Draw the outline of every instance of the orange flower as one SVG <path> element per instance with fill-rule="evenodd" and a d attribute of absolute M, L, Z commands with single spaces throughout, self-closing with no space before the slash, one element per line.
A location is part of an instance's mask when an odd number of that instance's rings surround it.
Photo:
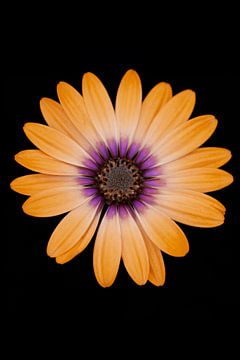
<path fill-rule="evenodd" d="M 98 282 L 104 287 L 111 286 L 115 280 L 121 259 L 131 277 L 137 284 L 142 285 L 149 281 L 155 285 L 163 285 L 165 280 L 165 269 L 161 251 L 174 256 L 183 256 L 190 250 L 187 238 L 175 221 L 198 227 L 213 227 L 223 224 L 225 209 L 221 203 L 204 193 L 220 189 L 230 184 L 234 180 L 230 174 L 218 168 L 227 162 L 231 157 L 230 151 L 221 148 L 205 147 L 199 148 L 213 133 L 217 125 L 217 120 L 211 115 L 200 116 L 189 120 L 195 104 L 195 93 L 190 90 L 183 91 L 173 97 L 170 85 L 166 83 L 158 83 L 142 102 L 141 80 L 135 71 L 129 70 L 122 79 L 117 94 L 115 112 L 106 90 L 98 78 L 91 73 L 84 74 L 82 88 L 83 96 L 68 84 L 61 82 L 57 88 L 60 104 L 50 99 L 44 98 L 40 103 L 42 113 L 48 126 L 34 123 L 28 123 L 24 125 L 25 134 L 39 150 L 25 150 L 17 154 L 15 158 L 17 162 L 29 169 L 39 173 L 18 178 L 11 183 L 12 189 L 29 197 L 23 205 L 24 212 L 35 217 L 49 217 L 69 212 L 54 230 L 47 247 L 47 254 L 61 264 L 66 263 L 84 250 L 91 240 L 97 228 L 101 213 L 105 212 L 96 235 L 93 258 L 94 271 Z"/>

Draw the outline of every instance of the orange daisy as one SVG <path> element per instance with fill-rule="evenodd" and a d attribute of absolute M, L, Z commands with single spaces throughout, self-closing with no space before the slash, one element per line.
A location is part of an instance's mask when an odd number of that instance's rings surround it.
<path fill-rule="evenodd" d="M 218 168 L 231 158 L 230 151 L 222 148 L 210 147 L 200 147 L 215 131 L 217 124 L 215 117 L 211 115 L 200 116 L 189 120 L 195 104 L 195 93 L 190 90 L 183 91 L 172 97 L 171 85 L 162 82 L 156 85 L 142 102 L 141 80 L 135 71 L 129 69 L 122 79 L 117 94 L 115 111 L 105 87 L 93 73 L 86 73 L 83 77 L 82 88 L 83 96 L 69 84 L 62 82 L 58 84 L 57 91 L 60 103 L 44 97 L 39 104 L 47 125 L 28 123 L 23 128 L 26 135 L 38 149 L 20 151 L 15 157 L 16 161 L 25 167 L 38 173 L 17 178 L 11 184 L 12 189 L 29 197 L 23 205 L 24 212 L 35 217 L 49 217 L 69 212 L 58 225 L 51 236 L 47 248 L 47 254 L 61 264 L 66 263 L 83 251 L 91 240 L 98 226 L 93 255 L 93 266 L 98 283 L 104 287 L 111 286 L 115 279 L 122 259 L 128 273 L 137 284 L 142 285 L 148 281 L 158 286 L 163 285 L 165 280 L 165 270 L 162 252 L 178 257 L 184 256 L 190 250 L 187 238 L 175 221 L 196 227 L 214 227 L 222 224 L 224 220 L 225 207 L 218 201 L 205 193 L 223 188 L 233 181 L 232 175 Z"/>

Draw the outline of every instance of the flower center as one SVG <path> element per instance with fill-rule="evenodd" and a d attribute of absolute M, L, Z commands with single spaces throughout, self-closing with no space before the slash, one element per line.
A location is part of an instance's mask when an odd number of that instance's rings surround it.
<path fill-rule="evenodd" d="M 125 203 L 129 201 L 134 199 L 142 192 L 144 179 L 141 172 L 132 160 L 121 158 L 111 159 L 106 161 L 99 172 L 96 177 L 97 186 L 100 192 L 104 197 L 107 204 L 116 203 Z"/>

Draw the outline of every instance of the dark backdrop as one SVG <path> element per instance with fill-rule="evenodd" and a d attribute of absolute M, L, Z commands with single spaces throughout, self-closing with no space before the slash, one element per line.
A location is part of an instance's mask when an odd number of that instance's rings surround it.
<path fill-rule="evenodd" d="M 81 338 L 107 328 L 110 333 L 123 324 L 126 330 L 131 331 L 137 328 L 142 335 L 151 333 L 155 340 L 162 338 L 163 332 L 166 337 L 179 336 L 184 325 L 190 334 L 194 329 L 203 327 L 202 337 L 211 341 L 213 333 L 217 331 L 223 335 L 228 334 L 234 325 L 239 304 L 238 293 L 239 279 L 237 273 L 239 260 L 236 248 L 239 225 L 239 206 L 237 200 L 239 157 L 238 109 L 236 93 L 239 78 L 233 68 L 228 65 L 217 67 L 213 58 L 197 62 L 189 56 L 175 62 L 173 57 L 168 59 L 162 51 L 130 47 L 126 48 L 92 46 L 79 49 L 78 57 L 70 53 L 68 61 L 63 62 L 59 54 L 53 60 L 42 55 L 43 62 L 29 57 L 24 65 L 6 67 L 4 86 L 4 117 L 2 122 L 4 139 L 4 152 L 6 156 L 6 170 L 4 170 L 4 194 L 7 198 L 7 206 L 4 210 L 7 228 L 3 241 L 7 243 L 7 252 L 3 254 L 8 292 L 8 319 L 13 333 L 25 335 L 35 331 L 44 323 L 43 338 L 46 330 L 55 331 L 56 324 L 69 323 L 63 331 L 67 333 L 72 322 Z M 140 288 L 130 279 L 122 265 L 113 287 L 106 289 L 101 288 L 97 283 L 93 274 L 92 261 L 93 241 L 81 255 L 63 266 L 56 264 L 54 260 L 47 257 L 45 250 L 49 237 L 62 216 L 42 219 L 28 216 L 23 213 L 21 207 L 25 197 L 10 190 L 8 183 L 16 177 L 31 173 L 14 162 L 13 157 L 18 151 L 32 147 L 22 131 L 23 124 L 28 121 L 44 122 L 39 109 L 39 100 L 44 96 L 56 99 L 56 85 L 61 79 L 81 90 L 81 78 L 84 72 L 91 71 L 101 78 L 108 90 L 113 101 L 122 75 L 129 67 L 137 70 L 142 80 L 144 96 L 158 81 L 166 81 L 171 83 L 174 93 L 189 88 L 197 92 L 197 103 L 193 115 L 214 114 L 219 120 L 218 128 L 207 144 L 231 149 L 234 158 L 224 168 L 237 176 L 234 184 L 212 195 L 224 203 L 227 209 L 225 225 L 211 229 L 204 229 L 182 226 L 189 240 L 190 246 L 190 253 L 183 258 L 164 257 L 167 272 L 166 283 L 163 287 L 158 288 L 148 284 Z M 156 323 L 158 331 L 152 331 Z M 17 55 L 21 60 L 21 50 Z M 24 329 L 24 325 L 29 329 L 26 333 Z"/>

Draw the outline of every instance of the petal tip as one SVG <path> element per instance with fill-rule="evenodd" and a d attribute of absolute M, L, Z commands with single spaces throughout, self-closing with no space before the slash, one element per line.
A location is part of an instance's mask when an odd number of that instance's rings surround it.
<path fill-rule="evenodd" d="M 27 130 L 29 130 L 34 126 L 38 124 L 31 122 L 26 122 L 25 124 L 24 122 L 23 128 L 24 132 Z M 40 125 L 39 123 L 38 125 Z"/>
<path fill-rule="evenodd" d="M 184 257 L 188 254 L 190 249 L 188 241 L 183 245 L 185 245 L 184 247 L 177 250 L 175 254 L 172 254 L 172 256 L 179 257 Z"/>
<path fill-rule="evenodd" d="M 45 97 L 42 97 L 39 102 L 40 106 L 40 108 L 41 110 L 46 107 L 50 105 L 50 106 L 55 104 L 55 101 L 53 99 Z"/>
<path fill-rule="evenodd" d="M 143 286 L 147 283 L 148 279 L 144 279 L 146 278 L 139 280 L 134 279 L 134 281 L 138 284 L 136 285 Z"/>
<path fill-rule="evenodd" d="M 172 89 L 171 84 L 167 82 L 164 81 L 159 83 L 159 87 L 163 87 L 167 88 Z"/>
<path fill-rule="evenodd" d="M 12 181 L 11 182 L 9 185 L 10 186 L 11 190 L 16 191 L 15 189 L 15 185 L 16 179 L 15 179 Z"/>
<path fill-rule="evenodd" d="M 186 89 L 188 90 L 184 90 L 183 93 L 189 100 L 189 101 L 193 101 L 195 104 L 196 100 L 196 92 L 191 89 Z"/>
<path fill-rule="evenodd" d="M 186 91 L 189 95 L 190 96 L 196 96 L 196 95 L 195 91 L 191 89 L 187 89 Z"/>
<path fill-rule="evenodd" d="M 14 159 L 18 164 L 20 160 L 21 160 L 23 151 L 22 151 L 18 152 L 18 153 L 14 155 Z"/>
<path fill-rule="evenodd" d="M 60 265 L 64 265 L 64 263 L 61 259 L 61 258 L 56 257 L 55 259 L 56 263 Z"/>
<path fill-rule="evenodd" d="M 104 288 L 107 288 L 112 286 L 113 282 L 114 281 L 110 282 L 103 282 L 98 280 L 99 285 Z"/>
<path fill-rule="evenodd" d="M 94 74 L 92 72 L 88 71 L 82 75 L 84 76 L 82 77 L 91 76 L 93 75 L 94 77 Z"/>
<path fill-rule="evenodd" d="M 72 86 L 67 83 L 63 81 L 60 81 L 57 85 L 57 93 L 59 98 L 60 96 L 65 89 L 66 91 L 66 89 L 71 87 Z"/>
<path fill-rule="evenodd" d="M 51 241 L 50 243 L 51 237 L 47 245 L 46 252 L 48 256 L 52 258 L 56 257 L 56 262 L 60 264 L 60 263 L 56 255 L 56 251 L 55 247 L 52 246 Z"/>
<path fill-rule="evenodd" d="M 126 71 L 126 74 L 137 74 L 137 73 L 134 69 L 130 69 Z"/>
<path fill-rule="evenodd" d="M 155 286 L 159 287 L 164 285 L 165 283 L 165 279 L 166 281 L 165 276 L 164 278 L 160 280 L 151 278 L 151 280 L 149 277 L 149 282 L 153 284 Z"/>
<path fill-rule="evenodd" d="M 228 182 L 226 186 L 227 186 L 231 185 L 234 181 L 234 178 L 232 174 L 228 173 Z"/>
<path fill-rule="evenodd" d="M 226 149 L 226 153 L 228 157 L 228 162 L 232 157 L 232 152 L 228 149 Z"/>
<path fill-rule="evenodd" d="M 30 215 L 32 214 L 29 214 L 28 209 L 29 211 L 27 201 L 25 201 L 22 206 L 22 209 L 25 214 Z"/>
<path fill-rule="evenodd" d="M 229 149 L 221 148 L 219 148 L 222 153 L 222 161 L 219 167 L 223 166 L 224 165 L 229 162 L 232 158 L 233 154 L 232 153 Z"/>
<path fill-rule="evenodd" d="M 211 119 L 214 131 L 215 131 L 216 127 L 217 129 L 218 124 L 218 120 L 214 117 Z"/>
<path fill-rule="evenodd" d="M 91 72 L 87 72 L 83 74 L 82 81 L 90 80 L 93 79 L 97 79 L 97 76 Z"/>
<path fill-rule="evenodd" d="M 135 78 L 140 79 L 139 75 L 138 74 L 135 70 L 131 69 L 127 70 L 123 77 L 124 78 Z"/>
<path fill-rule="evenodd" d="M 214 115 L 205 115 L 198 117 L 201 118 L 204 120 L 206 121 L 204 122 L 211 124 L 212 126 L 213 132 L 214 132 L 218 124 L 218 121 Z"/>
<path fill-rule="evenodd" d="M 28 215 L 35 217 L 41 218 L 43 217 L 47 217 L 41 213 L 39 210 L 35 209 L 31 206 L 31 203 L 32 197 L 30 197 L 23 203 L 22 208 L 23 212 Z"/>
<path fill-rule="evenodd" d="M 48 100 L 48 98 L 44 97 L 42 97 L 39 102 L 41 104 L 39 105 L 45 104 Z"/>
<path fill-rule="evenodd" d="M 69 85 L 69 84 L 63 81 L 59 81 L 61 82 L 58 82 L 57 87 L 60 86 L 62 86 Z"/>

